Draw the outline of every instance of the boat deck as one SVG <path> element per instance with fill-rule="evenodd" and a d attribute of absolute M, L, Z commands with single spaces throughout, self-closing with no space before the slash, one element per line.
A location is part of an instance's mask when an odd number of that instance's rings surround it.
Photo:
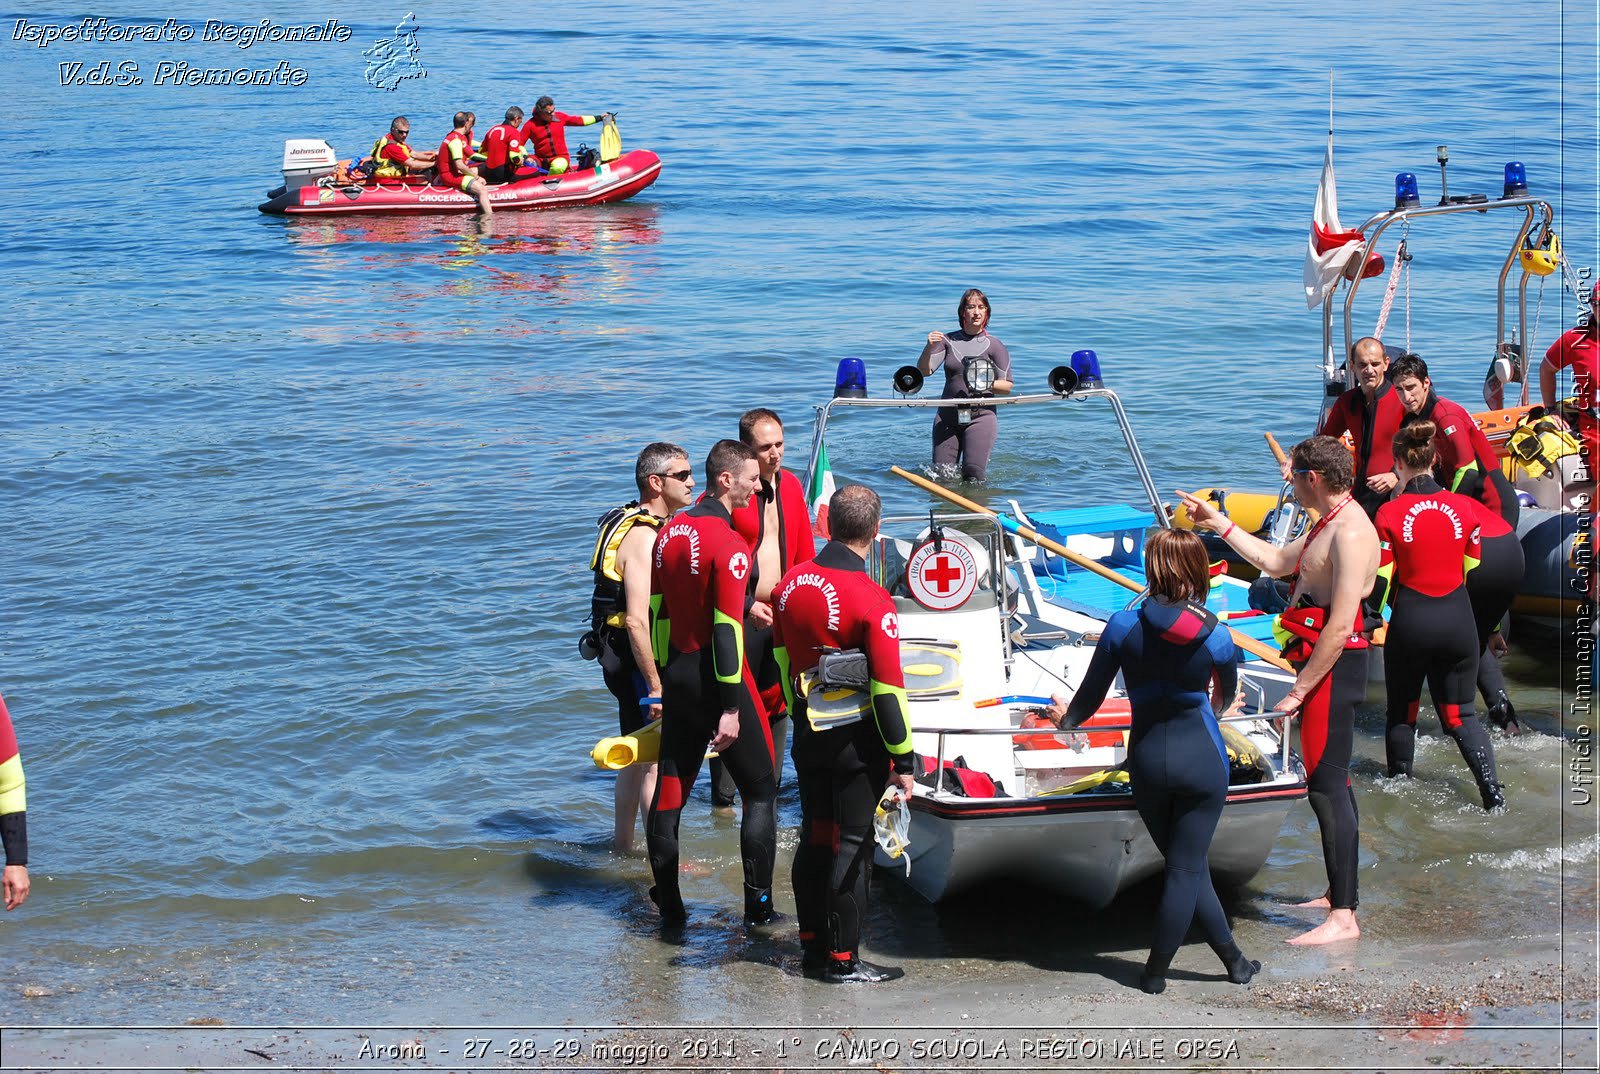
<path fill-rule="evenodd" d="M 1094 558 L 1142 587 L 1147 582 L 1141 552 L 1147 530 L 1158 524 L 1150 510 L 1123 505 L 1099 506 L 1029 512 L 1026 523 L 1043 534 L 1065 545 L 1072 536 L 1098 536 L 1111 540 L 1110 552 Z M 1103 621 L 1128 606 L 1134 598 L 1134 592 L 1081 566 L 1040 551 L 1031 562 L 1042 597 L 1053 604 Z M 1227 579 L 1211 588 L 1206 605 L 1230 627 L 1258 641 L 1272 645 L 1272 617 L 1250 610 L 1247 586 Z M 1244 652 L 1243 659 L 1259 662 L 1260 658 Z"/>

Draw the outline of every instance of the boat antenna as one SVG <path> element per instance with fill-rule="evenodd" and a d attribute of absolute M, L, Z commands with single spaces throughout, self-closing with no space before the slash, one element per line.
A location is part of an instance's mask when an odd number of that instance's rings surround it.
<path fill-rule="evenodd" d="M 1334 119 L 1333 70 L 1331 67 L 1328 74 L 1328 133 L 1331 139 L 1334 132 Z"/>

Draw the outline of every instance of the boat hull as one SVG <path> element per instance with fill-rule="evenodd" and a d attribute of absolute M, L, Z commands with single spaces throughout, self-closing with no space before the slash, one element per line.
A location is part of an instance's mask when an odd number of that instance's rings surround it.
<path fill-rule="evenodd" d="M 455 189 L 427 183 L 392 182 L 369 185 L 307 186 L 281 194 L 258 206 L 262 213 L 295 217 L 316 217 L 361 214 L 423 214 L 476 212 L 479 207 L 476 199 Z M 490 201 L 496 211 L 532 209 L 599 204 L 624 200 L 647 188 L 658 178 L 662 165 L 656 153 L 641 149 L 629 151 L 614 161 L 594 168 L 490 186 Z"/>
<path fill-rule="evenodd" d="M 982 883 L 1006 879 L 1028 881 L 1062 893 L 1095 908 L 1107 906 L 1123 891 L 1162 872 L 1164 859 L 1151 840 L 1129 794 L 1075 796 L 1062 800 L 1018 799 L 976 800 L 916 796 L 912 802 L 909 885 L 932 903 L 951 897 Z M 1231 789 L 1210 852 L 1210 867 L 1217 884 L 1230 887 L 1245 884 L 1262 868 L 1291 806 L 1307 796 L 1303 780 Z M 879 864 L 892 874 L 902 875 L 900 867 L 879 853 Z"/>

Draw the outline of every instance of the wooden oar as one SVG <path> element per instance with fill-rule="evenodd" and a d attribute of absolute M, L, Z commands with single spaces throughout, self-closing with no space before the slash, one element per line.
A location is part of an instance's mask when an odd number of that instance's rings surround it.
<path fill-rule="evenodd" d="M 922 476 L 893 465 L 890 471 L 927 491 L 971 512 L 997 517 L 1004 529 L 1102 577 L 1134 592 L 1143 592 L 1145 587 L 1094 560 L 1072 551 L 1058 542 L 1010 518 L 965 498 Z M 1295 670 L 1272 648 L 1229 627 L 1230 635 L 1239 647 L 1276 666 L 1291 671 Z"/>
<path fill-rule="evenodd" d="M 1263 434 L 1280 467 L 1287 466 L 1289 461 L 1287 454 L 1275 438 L 1272 433 L 1267 432 Z"/>

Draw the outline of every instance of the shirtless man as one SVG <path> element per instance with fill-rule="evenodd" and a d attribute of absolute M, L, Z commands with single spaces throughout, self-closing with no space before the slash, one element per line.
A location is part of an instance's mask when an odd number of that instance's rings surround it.
<path fill-rule="evenodd" d="M 750 588 L 751 603 L 745 622 L 746 656 L 769 717 L 775 751 L 774 776 L 780 781 L 789 732 L 789 720 L 772 644 L 772 592 L 781 577 L 795 565 L 810 561 L 815 555 L 813 530 L 800 478 L 781 466 L 785 450 L 784 430 L 778 415 L 770 409 L 756 408 L 741 416 L 738 438 L 756 453 L 760 469 L 761 487 L 746 507 L 731 512 L 733 526 L 749 545 L 756 561 Z M 733 782 L 715 759 L 711 764 L 713 805 L 731 808 L 734 792 Z"/>
<path fill-rule="evenodd" d="M 1283 652 L 1298 668 L 1294 685 L 1278 707 L 1300 720 L 1302 757 L 1306 766 L 1310 802 L 1318 820 L 1329 881 L 1328 894 L 1301 905 L 1329 909 L 1324 923 L 1288 941 L 1295 944 L 1322 944 L 1359 937 L 1355 909 L 1357 904 L 1358 814 L 1349 778 L 1355 705 L 1366 696 L 1369 643 L 1363 632 L 1363 600 L 1373 587 L 1379 562 L 1379 541 L 1373 524 L 1352 497 L 1354 473 L 1350 454 L 1337 439 L 1318 435 L 1296 445 L 1291 454 L 1291 478 L 1298 501 L 1318 513 L 1319 520 L 1304 537 L 1280 549 L 1255 537 L 1207 503 L 1180 491 L 1194 524 L 1219 534 L 1236 552 L 1269 576 L 1297 575 L 1289 606 L 1279 621 L 1289 640 Z"/>

